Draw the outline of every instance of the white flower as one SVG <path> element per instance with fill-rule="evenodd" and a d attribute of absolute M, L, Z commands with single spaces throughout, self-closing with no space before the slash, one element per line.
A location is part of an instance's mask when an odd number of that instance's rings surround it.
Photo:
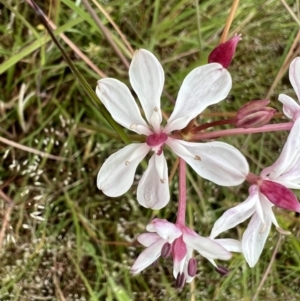
<path fill-rule="evenodd" d="M 223 232 L 234 227 L 243 222 L 251 216 L 252 217 L 248 226 L 242 237 L 242 251 L 250 267 L 253 267 L 257 262 L 262 252 L 272 224 L 273 223 L 280 232 L 285 232 L 279 226 L 271 207 L 275 205 L 281 208 L 293 211 L 300 212 L 300 205 L 295 194 L 288 188 L 295 188 L 300 189 L 300 118 L 297 118 L 294 124 L 284 147 L 279 157 L 273 165 L 264 169 L 259 176 L 251 175 L 248 176 L 248 181 L 253 184 L 249 190 L 249 197 L 242 203 L 226 211 L 215 223 L 211 233 L 210 237 L 214 238 Z"/>
<path fill-rule="evenodd" d="M 300 114 L 300 106 L 295 100 L 288 96 L 284 94 L 280 94 L 278 100 L 283 103 L 283 111 L 285 115 L 289 118 L 294 120 L 297 119 Z M 298 98 L 299 103 L 300 101 L 300 57 L 296 57 L 292 62 L 290 65 L 289 70 L 289 78 L 291 83 Z"/>
<path fill-rule="evenodd" d="M 168 145 L 174 153 L 182 158 L 201 176 L 219 185 L 228 186 L 238 185 L 243 182 L 248 172 L 248 165 L 245 159 L 237 149 L 225 143 L 220 142 L 200 143 L 188 142 L 171 138 L 169 134 L 173 131 L 185 128 L 191 120 L 201 113 L 207 106 L 217 103 L 226 97 L 231 87 L 231 77 L 227 70 L 217 63 L 213 63 L 196 68 L 187 75 L 180 89 L 174 110 L 164 128 L 161 127 L 162 117 L 160 106 L 160 99 L 164 83 L 164 73 L 162 67 L 154 55 L 146 50 L 140 50 L 135 52 L 129 71 L 130 82 L 141 103 L 147 122 L 142 117 L 138 107 L 134 99 L 126 85 L 116 79 L 106 78 L 98 81 L 96 92 L 101 101 L 117 122 L 128 129 L 147 136 L 145 143 L 132 143 L 112 155 L 107 159 L 98 173 L 97 186 L 105 194 L 111 197 L 116 197 L 125 193 L 132 185 L 137 166 L 150 150 L 154 152 L 149 161 L 148 167 L 140 180 L 137 190 L 137 198 L 140 204 L 148 208 L 159 209 L 165 206 L 169 201 L 168 172 L 167 164 L 163 152 L 164 144 Z"/>
<path fill-rule="evenodd" d="M 197 250 L 202 256 L 206 258 L 216 267 L 214 260 L 215 259 L 229 260 L 232 255 L 223 246 L 212 239 L 199 236 L 197 233 L 185 226 L 171 223 L 166 220 L 159 219 L 155 219 L 145 228 L 151 233 L 145 233 L 138 236 L 138 241 L 147 248 L 139 255 L 131 269 L 134 274 L 136 274 L 140 272 L 157 260 L 160 256 L 167 257 L 172 254 L 174 266 L 173 267 L 173 274 L 178 287 L 182 287 L 185 282 L 191 282 L 196 273 L 197 265 L 195 260 L 193 257 L 193 250 Z M 232 239 L 227 240 L 222 240 L 224 244 L 228 245 L 232 249 L 238 248 L 239 242 Z"/>

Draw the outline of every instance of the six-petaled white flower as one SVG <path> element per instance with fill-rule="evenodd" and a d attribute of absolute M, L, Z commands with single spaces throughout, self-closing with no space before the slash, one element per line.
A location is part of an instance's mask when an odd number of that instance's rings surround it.
<path fill-rule="evenodd" d="M 300 189 L 300 117 L 295 122 L 292 128 L 285 145 L 279 157 L 273 165 L 264 169 L 259 176 L 249 176 L 251 182 L 256 184 L 250 186 L 249 193 L 249 197 L 242 203 L 226 211 L 215 223 L 211 233 L 210 237 L 214 238 L 223 232 L 241 223 L 251 216 L 251 220 L 242 238 L 242 251 L 250 267 L 252 267 L 257 263 L 271 228 L 272 223 L 281 231 L 271 208 L 275 205 L 281 208 L 293 211 L 300 212 L 300 205 L 295 195 L 289 188 Z"/>
<path fill-rule="evenodd" d="M 174 110 L 167 122 L 166 126 L 162 128 L 162 115 L 160 105 L 160 99 L 164 83 L 164 75 L 163 68 L 153 54 L 145 50 L 140 50 L 135 52 L 129 71 L 130 82 L 139 99 L 145 115 L 147 123 L 142 117 L 139 109 L 132 95 L 126 85 L 116 79 L 106 78 L 98 81 L 96 92 L 101 101 L 117 122 L 128 129 L 147 136 L 145 143 L 133 143 L 114 153 L 105 161 L 98 174 L 97 181 L 97 187 L 110 197 L 116 197 L 125 193 L 132 185 L 137 166 L 150 151 L 154 151 L 147 168 L 138 185 L 137 192 L 137 199 L 142 206 L 154 209 L 159 209 L 165 206 L 169 201 L 168 172 L 167 164 L 163 152 L 164 144 L 168 145 L 174 153 L 183 159 L 201 176 L 219 185 L 226 186 L 233 186 L 242 183 L 248 173 L 248 166 L 247 162 L 241 153 L 231 145 L 221 142 L 198 143 L 188 142 L 172 138 L 168 135 L 173 131 L 185 128 L 191 120 L 201 113 L 207 106 L 217 103 L 227 96 L 232 84 L 230 75 L 227 70 L 217 63 L 208 64 L 197 68 L 190 72 L 184 80 L 179 92 Z"/>
<path fill-rule="evenodd" d="M 171 223 L 166 220 L 159 219 L 155 219 L 145 228 L 151 233 L 145 233 L 138 236 L 137 240 L 146 248 L 139 256 L 130 270 L 135 274 L 140 272 L 157 260 L 160 256 L 165 257 L 172 256 L 173 260 L 173 274 L 178 287 L 182 287 L 185 282 L 191 282 L 196 273 L 196 262 L 193 256 L 193 250 L 197 250 L 202 256 L 206 258 L 216 267 L 215 259 L 228 260 L 230 259 L 232 255 L 229 251 L 237 251 L 239 248 L 239 242 L 232 239 L 221 239 L 222 244 L 212 239 L 200 236 L 197 233 L 185 226 Z"/>
<path fill-rule="evenodd" d="M 283 103 L 283 111 L 285 115 L 289 118 L 294 120 L 298 118 L 300 115 L 300 105 L 293 99 L 291 97 L 284 94 L 280 94 L 278 100 Z M 300 57 L 296 57 L 292 62 L 290 65 L 289 70 L 289 78 L 291 83 L 298 98 L 299 103 L 300 101 Z"/>

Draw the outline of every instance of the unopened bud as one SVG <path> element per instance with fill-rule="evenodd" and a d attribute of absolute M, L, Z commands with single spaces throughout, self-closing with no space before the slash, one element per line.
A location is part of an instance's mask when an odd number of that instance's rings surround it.
<path fill-rule="evenodd" d="M 166 258 L 168 258 L 170 255 L 172 251 L 172 245 L 170 243 L 166 242 L 163 246 L 161 250 L 161 257 Z"/>
<path fill-rule="evenodd" d="M 236 127 L 241 128 L 253 128 L 262 126 L 268 124 L 274 115 L 276 111 L 276 110 L 272 108 L 266 106 L 269 104 L 269 100 L 253 100 L 241 107 L 237 113 L 236 118 Z"/>
<path fill-rule="evenodd" d="M 230 64 L 235 53 L 236 48 L 238 43 L 241 39 L 241 35 L 236 34 L 234 37 L 227 41 L 218 45 L 217 47 L 213 49 L 208 58 L 208 63 L 217 63 L 221 64 L 224 68 L 227 68 Z"/>
<path fill-rule="evenodd" d="M 215 269 L 220 275 L 225 276 L 229 273 L 229 270 L 225 267 L 221 266 L 217 266 L 216 268 L 215 266 Z"/>
<path fill-rule="evenodd" d="M 187 266 L 188 274 L 190 277 L 194 277 L 196 275 L 197 267 L 197 263 L 195 259 L 196 258 L 191 258 L 188 263 L 188 268 Z"/>

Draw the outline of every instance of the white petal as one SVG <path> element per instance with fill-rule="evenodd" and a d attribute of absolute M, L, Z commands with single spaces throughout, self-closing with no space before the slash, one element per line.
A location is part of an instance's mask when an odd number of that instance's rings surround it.
<path fill-rule="evenodd" d="M 265 216 L 265 224 L 261 222 L 261 220 L 257 213 L 254 213 L 248 226 L 246 230 L 243 235 L 242 242 L 242 249 L 244 256 L 250 267 L 254 267 L 258 260 L 261 254 L 265 244 L 267 238 L 269 234 L 272 222 L 268 216 Z"/>
<path fill-rule="evenodd" d="M 289 78 L 292 85 L 294 89 L 299 101 L 300 101 L 300 58 L 298 57 L 296 57 L 292 62 L 290 65 L 289 70 Z"/>
<path fill-rule="evenodd" d="M 135 274 L 139 273 L 150 265 L 157 259 L 160 257 L 162 248 L 165 243 L 165 240 L 161 239 L 160 239 L 144 250 L 138 257 L 132 267 L 131 270 L 132 273 Z"/>
<path fill-rule="evenodd" d="M 237 240 L 233 239 L 214 239 L 214 241 L 221 245 L 224 248 L 228 251 L 231 252 L 242 252 L 241 246 L 241 242 Z"/>
<path fill-rule="evenodd" d="M 181 236 L 182 234 L 181 230 L 174 224 L 164 219 L 161 219 L 155 218 L 151 223 L 147 225 L 146 229 L 150 232 L 155 232 L 162 238 L 170 243 L 171 243 L 177 238 Z"/>
<path fill-rule="evenodd" d="M 260 194 L 261 206 L 263 210 L 264 214 L 264 220 L 266 216 L 267 216 L 275 226 L 275 227 L 279 227 L 278 223 L 272 209 L 272 207 L 275 205 L 269 201 L 261 192 Z"/>
<path fill-rule="evenodd" d="M 232 85 L 232 81 L 229 72 L 218 63 L 212 63 L 193 69 L 186 77 L 183 82 L 179 92 L 174 110 L 168 121 L 168 123 L 165 128 L 165 132 L 170 132 L 174 130 L 178 130 L 184 128 L 190 120 L 194 118 L 210 105 L 217 103 L 224 99 L 228 94 Z"/>
<path fill-rule="evenodd" d="M 163 152 L 160 156 L 153 154 L 149 161 L 149 164 L 138 185 L 137 194 L 137 198 L 139 203 L 143 206 L 147 208 L 156 209 L 160 209 L 164 207 L 169 201 L 170 197 L 169 190 L 168 177 L 168 173 L 167 164 Z M 157 168 L 158 163 L 161 165 Z"/>
<path fill-rule="evenodd" d="M 300 111 L 300 107 L 298 103 L 295 100 L 288 96 L 283 94 L 280 94 L 278 99 L 283 105 L 283 112 L 287 117 L 291 119 Z"/>
<path fill-rule="evenodd" d="M 202 177 L 222 186 L 233 186 L 241 184 L 245 179 L 249 171 L 249 167 L 247 162 L 243 155 L 235 148 L 228 144 L 221 142 L 195 143 L 178 140 L 169 138 L 166 143 L 171 148 L 174 153 L 183 159 Z"/>
<path fill-rule="evenodd" d="M 267 177 L 272 180 L 277 181 L 281 181 L 281 175 L 283 175 L 285 181 L 289 181 L 287 175 L 291 170 L 300 169 L 300 118 L 297 118 L 293 125 L 286 142 L 279 157 L 274 164 L 269 167 L 265 168 L 261 173 L 261 177 Z M 294 173 L 291 174 L 292 179 L 295 179 Z M 297 182 L 294 184 L 300 184 Z"/>
<path fill-rule="evenodd" d="M 137 237 L 137 241 L 141 244 L 146 247 L 148 247 L 154 243 L 161 239 L 161 238 L 158 234 L 154 233 L 144 233 L 142 234 L 141 234 Z"/>
<path fill-rule="evenodd" d="M 154 127 L 155 131 L 157 131 L 162 120 L 162 117 L 160 107 L 160 99 L 164 84 L 164 73 L 163 69 L 161 65 L 155 56 L 150 52 L 146 50 L 142 49 L 135 52 L 133 59 L 130 66 L 129 72 L 130 82 L 140 101 L 148 121 Z"/>
<path fill-rule="evenodd" d="M 121 195 L 125 193 L 131 186 L 133 182 L 135 173 L 137 166 L 143 159 L 150 150 L 149 146 L 145 143 L 141 144 L 135 143 L 126 146 L 117 152 L 113 154 L 105 161 L 100 170 L 97 177 L 97 185 L 98 189 L 102 190 L 105 195 L 112 197 L 116 197 Z"/>
<path fill-rule="evenodd" d="M 121 82 L 115 79 L 111 78 L 105 78 L 100 80 L 99 79 L 96 89 L 96 93 L 100 100 L 110 113 L 115 121 L 121 125 L 127 128 L 140 134 L 148 135 L 152 133 L 149 129 L 147 124 L 142 117 L 138 107 L 127 86 Z"/>
<path fill-rule="evenodd" d="M 252 215 L 255 211 L 255 204 L 260 201 L 258 191 L 256 186 L 251 186 L 252 192 L 246 200 L 238 205 L 226 211 L 215 223 L 211 232 L 210 237 L 213 238 L 217 236 L 221 233 L 236 226 L 237 225 L 243 222 Z"/>
<path fill-rule="evenodd" d="M 196 250 L 204 257 L 210 259 L 216 259 L 229 260 L 232 256 L 232 254 L 225 249 L 219 244 L 213 240 L 209 238 L 202 237 L 198 235 L 189 234 L 184 232 L 183 237 L 184 242 L 188 245 L 188 247 L 192 248 Z"/>

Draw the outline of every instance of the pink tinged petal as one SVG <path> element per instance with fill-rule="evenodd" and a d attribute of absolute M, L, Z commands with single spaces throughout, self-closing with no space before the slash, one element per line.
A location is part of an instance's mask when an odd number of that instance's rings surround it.
<path fill-rule="evenodd" d="M 190 120 L 194 118 L 210 105 L 217 103 L 224 99 L 228 94 L 232 85 L 232 81 L 229 72 L 217 63 L 212 63 L 196 68 L 187 75 L 183 82 L 179 92 L 174 110 L 168 121 L 164 131 L 167 133 L 184 128 L 189 122 Z"/>
<path fill-rule="evenodd" d="M 260 183 L 260 190 L 262 194 L 264 194 L 269 201 L 278 207 L 288 210 L 293 211 L 300 212 L 300 203 L 299 203 L 297 198 L 291 190 L 280 184 L 275 182 L 264 180 L 263 180 L 261 185 Z"/>
<path fill-rule="evenodd" d="M 158 234 L 154 233 L 144 233 L 142 234 L 141 234 L 137 237 L 137 241 L 141 244 L 146 247 L 148 247 L 154 243 L 161 239 L 161 238 Z"/>
<path fill-rule="evenodd" d="M 250 195 L 245 201 L 234 207 L 226 211 L 215 223 L 211 232 L 210 237 L 213 238 L 217 236 L 221 233 L 227 230 L 232 228 L 248 219 L 255 211 L 255 205 L 259 200 L 259 196 L 257 188 L 254 184 L 251 188 Z"/>
<path fill-rule="evenodd" d="M 132 274 L 137 274 L 146 268 L 159 258 L 161 253 L 161 250 L 165 242 L 165 239 L 161 239 L 151 245 L 142 252 L 138 257 L 133 265 L 131 269 Z"/>
<path fill-rule="evenodd" d="M 279 157 L 274 164 L 266 168 L 260 173 L 263 178 L 267 177 L 271 180 L 280 180 L 280 176 L 285 174 L 294 169 L 297 166 L 300 170 L 300 117 L 294 123 L 287 140 L 285 144 Z"/>
<path fill-rule="evenodd" d="M 201 237 L 201 236 L 185 232 L 184 232 L 183 236 L 183 240 L 187 245 L 189 247 L 196 250 L 204 257 L 208 259 L 216 259 L 229 260 L 232 256 L 233 255 L 229 252 L 219 244 L 213 240 L 209 238 Z"/>
<path fill-rule="evenodd" d="M 178 274 L 183 272 L 184 270 L 185 258 L 187 254 L 187 248 L 185 243 L 183 240 L 182 236 L 175 240 L 173 244 L 173 248 L 172 255 L 174 264 L 173 267 L 173 274 L 175 279 L 176 279 Z"/>
<path fill-rule="evenodd" d="M 182 235 L 181 231 L 175 224 L 171 223 L 164 219 L 159 219 L 155 218 L 151 223 L 147 225 L 146 229 L 150 232 L 155 232 L 162 238 L 170 243 L 172 243 L 174 240 Z"/>
<path fill-rule="evenodd" d="M 128 191 L 131 186 L 133 182 L 135 173 L 137 166 L 143 159 L 149 151 L 150 147 L 145 143 L 141 144 L 135 143 L 126 146 L 117 152 L 113 154 L 105 161 L 100 170 L 97 177 L 97 185 L 98 189 L 102 190 L 105 195 L 112 197 L 116 197 L 121 195 Z"/>
<path fill-rule="evenodd" d="M 230 252 L 242 252 L 241 246 L 241 242 L 237 240 L 233 239 L 214 239 L 214 241 L 220 245 L 225 249 Z"/>
<path fill-rule="evenodd" d="M 295 117 L 298 111 L 299 112 L 300 111 L 300 107 L 299 105 L 295 100 L 288 96 L 283 94 L 280 94 L 278 99 L 283 105 L 283 112 L 288 118 L 293 119 L 294 115 Z"/>
<path fill-rule="evenodd" d="M 250 267 L 254 267 L 258 260 L 261 254 L 270 231 L 271 225 L 272 223 L 270 218 L 266 215 L 265 222 L 266 223 L 262 223 L 260 217 L 255 213 L 252 217 L 248 226 L 242 237 L 242 251 L 246 260 Z"/>
<path fill-rule="evenodd" d="M 147 124 L 142 117 L 139 109 L 130 91 L 126 85 L 119 81 L 115 79 L 111 78 L 106 78 L 98 81 L 96 89 L 96 93 L 99 98 L 103 104 L 111 114 L 114 120 L 123 126 L 139 134 L 147 135 L 152 133 L 149 129 Z"/>
<path fill-rule="evenodd" d="M 135 52 L 133 59 L 130 66 L 129 72 L 130 82 L 140 101 L 148 121 L 153 127 L 156 132 L 159 131 L 162 118 L 160 107 L 160 99 L 163 88 L 164 82 L 164 73 L 163 69 L 161 65 L 155 56 L 150 52 L 146 50 L 142 49 Z"/>
<path fill-rule="evenodd" d="M 246 178 L 249 171 L 249 167 L 247 162 L 243 155 L 235 148 L 228 144 L 221 142 L 195 143 L 178 140 L 169 138 L 166 143 L 171 148 L 174 153 L 183 159 L 202 177 L 222 186 L 233 186 L 241 184 Z"/>
<path fill-rule="evenodd" d="M 164 156 L 162 153 L 160 156 L 153 154 L 149 161 L 149 164 L 138 185 L 137 192 L 137 199 L 139 203 L 143 206 L 147 208 L 156 209 L 160 209 L 166 206 L 169 201 L 170 197 L 168 179 L 168 173 L 167 164 Z"/>
<path fill-rule="evenodd" d="M 296 57 L 292 62 L 290 65 L 289 70 L 289 78 L 292 85 L 294 89 L 299 101 L 300 101 L 300 58 L 298 57 Z"/>

